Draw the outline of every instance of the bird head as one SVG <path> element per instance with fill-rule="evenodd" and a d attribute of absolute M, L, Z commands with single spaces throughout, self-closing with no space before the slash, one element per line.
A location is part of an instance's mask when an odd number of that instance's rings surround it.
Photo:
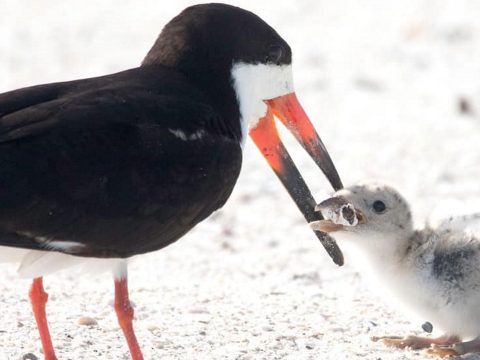
<path fill-rule="evenodd" d="M 314 211 L 315 201 L 277 133 L 275 118 L 281 121 L 318 165 L 336 191 L 343 187 L 340 178 L 326 149 L 315 129 L 299 102 L 294 90 L 292 70 L 292 51 L 287 42 L 271 27 L 256 15 L 244 9 L 224 4 L 202 4 L 187 8 L 167 24 L 141 66 L 162 65 L 175 68 L 201 89 L 207 89 L 209 101 L 221 115 L 228 134 L 243 144 L 249 135 L 294 200 L 308 222 L 319 218 Z M 323 234 L 319 238 L 336 263 L 341 265 L 343 261 L 341 252 L 332 239 Z"/>
<path fill-rule="evenodd" d="M 309 224 L 315 230 L 331 233 L 333 237 L 341 243 L 344 241 L 356 247 L 368 248 L 381 254 L 384 251 L 395 249 L 405 244 L 410 238 L 413 233 L 413 225 L 411 211 L 407 202 L 399 192 L 387 185 L 376 182 L 366 182 L 337 191 L 333 196 L 317 205 L 315 209 L 323 214 L 324 219 Z"/>

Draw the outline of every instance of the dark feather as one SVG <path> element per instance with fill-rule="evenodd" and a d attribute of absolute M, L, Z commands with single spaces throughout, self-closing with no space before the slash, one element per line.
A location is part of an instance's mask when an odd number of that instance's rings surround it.
<path fill-rule="evenodd" d="M 75 255 L 105 257 L 125 257 L 162 248 L 176 240 L 198 223 L 224 204 L 233 189 L 241 167 L 241 148 L 228 122 L 215 112 L 204 95 L 181 76 L 158 66 L 147 66 L 103 77 L 27 88 L 0 95 L 0 222 L 0 245 L 45 249 L 47 240 L 80 242 L 86 246 L 74 249 Z M 192 140 L 185 141 L 174 133 L 179 130 Z"/>

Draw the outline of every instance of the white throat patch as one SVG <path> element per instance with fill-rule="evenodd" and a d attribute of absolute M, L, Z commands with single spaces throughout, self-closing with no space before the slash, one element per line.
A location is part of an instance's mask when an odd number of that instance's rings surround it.
<path fill-rule="evenodd" d="M 267 110 L 267 106 L 264 101 L 293 92 L 293 78 L 291 65 L 259 64 L 236 63 L 232 66 L 231 75 L 234 89 L 236 94 L 240 109 L 242 133 L 242 146 L 244 146 L 247 135 L 248 129 L 256 126 L 260 118 L 266 114 Z"/>

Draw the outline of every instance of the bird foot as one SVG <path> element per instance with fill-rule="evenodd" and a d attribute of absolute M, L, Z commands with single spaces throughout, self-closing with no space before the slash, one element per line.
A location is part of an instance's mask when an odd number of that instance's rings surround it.
<path fill-rule="evenodd" d="M 458 337 L 445 335 L 440 337 L 435 338 L 427 337 L 423 337 L 411 335 L 412 336 L 384 336 L 376 337 L 378 336 L 371 337 L 371 341 L 381 341 L 388 346 L 394 347 L 398 348 L 403 349 L 408 347 L 415 350 L 422 349 L 430 348 L 433 344 L 442 346 L 451 345 L 458 341 L 459 341 Z"/>
<path fill-rule="evenodd" d="M 430 347 L 430 343 L 426 341 L 425 342 L 426 338 L 422 338 L 414 336 L 383 336 L 379 337 L 373 336 L 375 337 L 371 337 L 371 340 L 376 342 L 381 340 L 385 345 L 397 348 L 403 349 L 407 347 L 414 349 L 419 349 L 426 348 Z"/>
<path fill-rule="evenodd" d="M 480 352 L 480 338 L 476 338 L 472 340 L 464 342 L 456 342 L 452 344 L 448 345 L 443 345 L 433 344 L 431 348 L 427 350 L 428 354 L 442 357 L 463 355 L 469 353 Z"/>
<path fill-rule="evenodd" d="M 454 345 L 446 346 L 436 345 L 432 345 L 432 347 L 426 350 L 427 354 L 441 357 L 445 357 L 456 356 L 461 355 L 454 349 Z"/>

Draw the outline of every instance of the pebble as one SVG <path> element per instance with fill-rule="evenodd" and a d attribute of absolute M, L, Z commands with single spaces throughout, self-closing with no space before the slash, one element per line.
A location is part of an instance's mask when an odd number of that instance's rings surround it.
<path fill-rule="evenodd" d="M 425 332 L 430 333 L 432 333 L 433 329 L 433 325 L 429 322 L 425 322 L 422 326 L 422 328 Z"/>
<path fill-rule="evenodd" d="M 189 310 L 189 313 L 194 314 L 209 314 L 209 312 L 207 308 L 203 307 L 199 307 L 197 308 L 193 308 Z"/>
<path fill-rule="evenodd" d="M 85 316 L 83 316 L 78 319 L 78 324 L 81 325 L 90 326 L 95 325 L 97 324 L 97 320 L 91 317 Z"/>
<path fill-rule="evenodd" d="M 160 328 L 155 324 L 149 324 L 146 326 L 147 330 L 148 330 L 152 332 L 157 330 Z"/>
<path fill-rule="evenodd" d="M 372 329 L 373 328 L 378 326 L 379 325 L 375 322 L 371 320 L 370 319 L 367 323 L 367 332 L 371 331 Z"/>
<path fill-rule="evenodd" d="M 468 99 L 464 97 L 460 97 L 458 100 L 458 111 L 462 114 L 467 115 L 471 115 L 473 114 L 473 110 L 471 104 L 471 103 Z"/>
<path fill-rule="evenodd" d="M 28 353 L 22 356 L 22 360 L 39 360 L 39 358 L 35 355 L 32 353 Z"/>

